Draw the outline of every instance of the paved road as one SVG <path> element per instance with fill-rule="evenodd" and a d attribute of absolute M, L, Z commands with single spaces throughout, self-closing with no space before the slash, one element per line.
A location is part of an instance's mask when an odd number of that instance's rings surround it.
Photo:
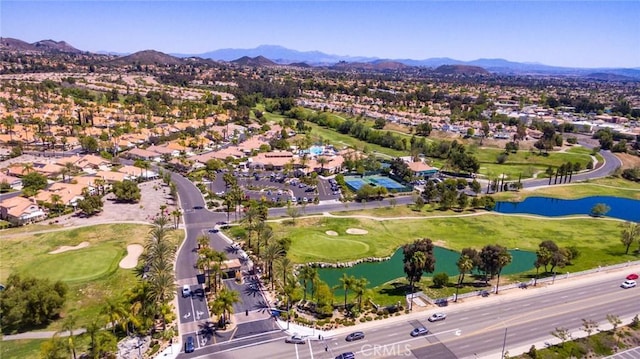
<path fill-rule="evenodd" d="M 477 358 L 499 358 L 504 343 L 505 350 L 526 350 L 534 343 L 543 346 L 545 341 L 554 341 L 550 333 L 558 327 L 565 327 L 573 333 L 580 333 L 583 319 L 598 321 L 601 329 L 606 325 L 606 314 L 614 314 L 626 319 L 638 314 L 637 298 L 640 288 L 626 290 L 618 287 L 624 278 L 624 273 L 616 272 L 586 279 L 581 279 L 562 285 L 553 285 L 525 290 L 513 289 L 517 293 L 494 295 L 487 298 L 478 298 L 473 302 L 451 305 L 443 310 L 449 315 L 445 321 L 434 323 L 427 322 L 428 316 L 436 310 L 400 317 L 392 322 L 370 322 L 361 326 L 366 335 L 366 339 L 348 344 L 343 337 L 352 329 L 346 328 L 343 333 L 321 341 L 314 340 L 298 346 L 284 343 L 284 334 L 277 340 L 272 336 L 263 338 L 261 343 L 254 346 L 236 345 L 235 349 L 220 348 L 216 357 L 225 359 L 238 358 L 288 358 L 307 359 L 332 358 L 343 352 L 350 351 L 356 353 L 356 357 L 377 358 Z M 426 326 L 431 333 L 424 337 L 412 338 L 408 333 L 417 326 Z"/>

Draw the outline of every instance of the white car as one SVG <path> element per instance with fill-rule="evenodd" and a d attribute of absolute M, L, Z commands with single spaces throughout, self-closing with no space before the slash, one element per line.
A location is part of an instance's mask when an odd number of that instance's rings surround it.
<path fill-rule="evenodd" d="M 621 287 L 626 289 L 636 287 L 636 281 L 632 280 L 625 280 L 621 285 Z"/>
<path fill-rule="evenodd" d="M 191 296 L 191 292 L 190 287 L 189 285 L 184 285 L 182 289 L 182 295 L 183 297 L 187 297 Z"/>
<path fill-rule="evenodd" d="M 428 321 L 432 322 L 439 321 L 446 319 L 446 314 L 444 313 L 435 313 L 428 318 Z"/>

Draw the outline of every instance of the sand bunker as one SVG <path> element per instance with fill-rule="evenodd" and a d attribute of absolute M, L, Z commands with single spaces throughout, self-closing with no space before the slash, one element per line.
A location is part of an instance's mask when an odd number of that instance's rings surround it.
<path fill-rule="evenodd" d="M 346 233 L 350 234 L 359 235 L 368 234 L 368 232 L 367 230 L 354 228 L 350 228 L 346 230 Z"/>
<path fill-rule="evenodd" d="M 338 233 L 334 231 L 330 230 L 328 231 L 325 232 L 325 233 L 330 236 L 338 236 Z"/>
<path fill-rule="evenodd" d="M 127 255 L 121 260 L 119 264 L 120 268 L 127 269 L 131 269 L 136 267 L 138 260 L 139 256 L 143 253 L 143 247 L 138 244 L 127 245 Z"/>
<path fill-rule="evenodd" d="M 89 246 L 89 242 L 83 242 L 75 246 L 63 246 L 53 251 L 49 252 L 51 254 L 56 254 L 74 250 L 76 250 L 87 247 Z"/>

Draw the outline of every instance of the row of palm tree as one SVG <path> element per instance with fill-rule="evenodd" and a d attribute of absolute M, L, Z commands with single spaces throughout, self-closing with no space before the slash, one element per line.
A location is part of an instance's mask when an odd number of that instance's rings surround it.
<path fill-rule="evenodd" d="M 197 238 L 198 248 L 198 258 L 196 264 L 199 269 L 205 274 L 207 281 L 207 286 L 212 289 L 213 293 L 217 293 L 217 290 L 222 283 L 222 280 L 225 274 L 222 267 L 222 263 L 227 259 L 225 252 L 217 251 L 209 246 L 209 237 L 202 235 Z M 212 274 L 214 282 L 212 286 L 211 282 L 211 278 Z"/>
<path fill-rule="evenodd" d="M 349 290 L 353 291 L 356 296 L 356 298 L 358 305 L 358 311 L 361 311 L 362 307 L 362 300 L 367 288 L 367 286 L 369 283 L 366 278 L 357 278 L 352 275 L 350 276 L 345 273 L 344 272 L 342 276 L 339 280 L 340 284 L 333 289 L 340 288 L 344 291 L 344 307 L 347 311 L 347 298 Z"/>

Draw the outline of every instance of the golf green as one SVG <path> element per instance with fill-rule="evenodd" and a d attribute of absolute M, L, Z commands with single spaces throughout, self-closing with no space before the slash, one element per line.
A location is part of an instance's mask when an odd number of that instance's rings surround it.
<path fill-rule="evenodd" d="M 102 244 L 56 254 L 45 253 L 28 265 L 19 268 L 20 271 L 39 277 L 46 277 L 52 280 L 61 280 L 65 282 L 80 282 L 87 281 L 99 278 L 115 271 L 118 267 L 118 263 L 124 254 L 124 250 L 108 244 Z"/>

